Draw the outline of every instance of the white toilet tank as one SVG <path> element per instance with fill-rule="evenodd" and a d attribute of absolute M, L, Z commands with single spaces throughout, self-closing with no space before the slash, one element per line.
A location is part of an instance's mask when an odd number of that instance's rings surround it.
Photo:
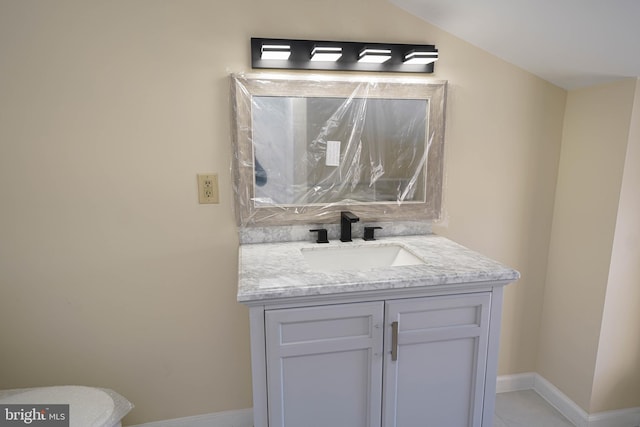
<path fill-rule="evenodd" d="M 120 427 L 122 418 L 134 407 L 127 399 L 110 389 L 95 388 L 82 386 L 54 386 L 46 387 L 0 391 L 0 404 L 31 404 L 35 405 L 52 404 L 69 404 L 69 427 Z"/>

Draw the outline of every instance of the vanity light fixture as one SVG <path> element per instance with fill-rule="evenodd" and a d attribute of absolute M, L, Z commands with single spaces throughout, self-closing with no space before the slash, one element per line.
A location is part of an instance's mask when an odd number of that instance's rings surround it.
<path fill-rule="evenodd" d="M 391 49 L 378 49 L 366 47 L 360 51 L 359 55 L 358 62 L 363 63 L 370 63 L 379 64 L 383 63 L 387 61 L 392 57 L 391 53 Z"/>
<path fill-rule="evenodd" d="M 261 59 L 266 60 L 288 60 L 291 54 L 291 49 L 290 45 L 284 44 L 263 44 L 261 51 Z"/>
<path fill-rule="evenodd" d="M 251 38 L 251 64 L 253 69 L 282 69 L 377 72 L 428 73 L 433 73 L 435 61 L 438 57 L 438 51 L 434 45 L 380 43 L 283 39 Z"/>
<path fill-rule="evenodd" d="M 438 60 L 438 51 L 428 51 L 410 50 L 404 57 L 404 64 L 412 65 L 423 64 L 423 65 L 430 64 Z"/>
<path fill-rule="evenodd" d="M 342 48 L 335 46 L 315 46 L 311 53 L 311 61 L 336 61 L 340 59 L 342 55 Z"/>

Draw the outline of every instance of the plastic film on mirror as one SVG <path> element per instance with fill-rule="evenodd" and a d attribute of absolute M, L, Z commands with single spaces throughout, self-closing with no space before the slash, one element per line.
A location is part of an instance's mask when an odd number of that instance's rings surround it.
<path fill-rule="evenodd" d="M 232 122 L 234 154 L 232 162 L 236 217 L 239 226 L 286 225 L 300 223 L 320 223 L 335 222 L 341 210 L 347 209 L 370 221 L 399 220 L 438 220 L 441 209 L 443 164 L 444 120 L 446 82 L 423 79 L 373 79 L 291 75 L 231 75 Z"/>

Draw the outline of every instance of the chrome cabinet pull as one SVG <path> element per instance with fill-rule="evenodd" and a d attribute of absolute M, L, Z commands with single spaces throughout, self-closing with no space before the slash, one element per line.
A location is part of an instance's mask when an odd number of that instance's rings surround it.
<path fill-rule="evenodd" d="M 398 347 L 398 321 L 395 321 L 391 323 L 392 331 L 392 339 L 391 360 L 393 361 L 397 361 Z"/>

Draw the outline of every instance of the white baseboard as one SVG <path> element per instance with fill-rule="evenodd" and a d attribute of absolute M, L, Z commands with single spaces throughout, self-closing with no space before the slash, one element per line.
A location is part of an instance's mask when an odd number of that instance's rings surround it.
<path fill-rule="evenodd" d="M 496 392 L 500 393 L 532 389 L 534 388 L 535 376 L 538 374 L 532 373 L 523 373 L 519 374 L 505 375 L 498 376 L 497 381 L 496 388 Z"/>
<path fill-rule="evenodd" d="M 532 389 L 574 424 L 578 427 L 640 427 L 640 407 L 589 414 L 576 404 L 556 387 L 537 373 L 524 373 L 520 374 L 498 376 L 497 381 L 497 393 L 525 390 Z M 247 409 L 213 413 L 176 419 L 160 421 L 136 425 L 131 427 L 253 427 L 253 417 L 252 408 Z"/>
<path fill-rule="evenodd" d="M 549 403 L 574 424 L 578 427 L 589 427 L 589 414 L 585 411 L 551 383 L 538 374 L 535 374 L 534 386 L 534 390 Z M 629 425 L 625 427 L 637 427 L 633 425 Z"/>
<path fill-rule="evenodd" d="M 524 373 L 522 374 L 499 376 L 497 382 L 497 392 L 501 393 L 505 392 L 532 389 L 574 424 L 578 427 L 640 427 L 640 407 L 589 414 L 585 411 L 546 379 L 536 373 Z"/>
<path fill-rule="evenodd" d="M 253 410 L 250 408 L 241 410 L 219 412 L 168 420 L 146 423 L 129 427 L 253 427 Z"/>

